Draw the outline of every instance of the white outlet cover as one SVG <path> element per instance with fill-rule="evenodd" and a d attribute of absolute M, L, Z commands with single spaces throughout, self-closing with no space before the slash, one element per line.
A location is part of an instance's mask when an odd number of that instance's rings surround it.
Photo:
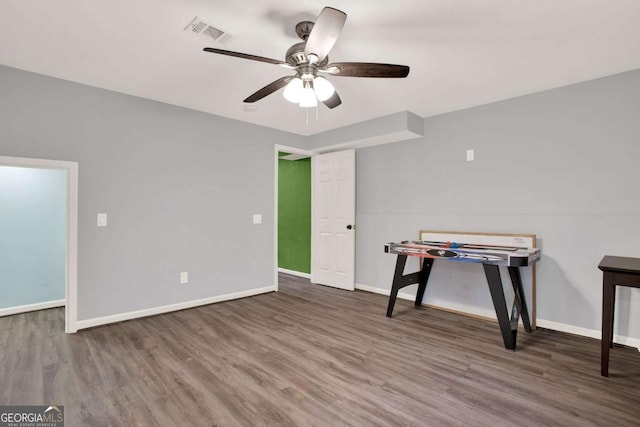
<path fill-rule="evenodd" d="M 466 151 L 466 160 L 469 161 L 473 161 L 474 159 L 474 150 L 472 149 L 470 149 Z"/>
<path fill-rule="evenodd" d="M 107 225 L 107 213 L 98 213 L 97 216 L 97 226 L 100 227 L 106 227 Z"/>
<path fill-rule="evenodd" d="M 181 272 L 180 275 L 180 282 L 181 284 L 185 284 L 188 283 L 188 272 Z"/>
<path fill-rule="evenodd" d="M 262 222 L 262 215 L 260 214 L 253 214 L 253 224 L 261 224 Z"/>

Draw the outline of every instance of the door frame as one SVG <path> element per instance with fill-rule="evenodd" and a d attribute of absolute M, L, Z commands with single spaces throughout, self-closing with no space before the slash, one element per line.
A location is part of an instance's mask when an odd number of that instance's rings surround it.
<path fill-rule="evenodd" d="M 0 166 L 64 170 L 67 172 L 66 193 L 66 230 L 65 295 L 65 333 L 73 333 L 77 332 L 77 263 L 78 209 L 78 162 L 41 159 L 0 156 Z"/>
<path fill-rule="evenodd" d="M 311 157 L 319 153 L 290 146 L 275 144 L 274 149 L 274 214 L 273 219 L 274 229 L 274 278 L 273 276 L 274 289 L 277 293 L 278 289 L 278 231 L 278 215 L 279 211 L 278 206 L 279 170 L 279 159 L 278 152 L 284 152 L 303 155 Z"/>

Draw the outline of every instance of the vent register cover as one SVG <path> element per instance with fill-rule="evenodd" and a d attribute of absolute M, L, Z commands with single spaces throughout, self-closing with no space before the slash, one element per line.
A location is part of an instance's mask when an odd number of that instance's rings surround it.
<path fill-rule="evenodd" d="M 191 31 L 196 34 L 204 38 L 220 43 L 226 43 L 231 39 L 231 35 L 219 29 L 214 27 L 208 23 L 196 16 L 184 29 L 186 31 Z"/>

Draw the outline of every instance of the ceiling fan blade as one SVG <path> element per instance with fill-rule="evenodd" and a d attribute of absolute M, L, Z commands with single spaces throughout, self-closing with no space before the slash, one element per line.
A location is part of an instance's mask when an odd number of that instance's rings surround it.
<path fill-rule="evenodd" d="M 342 101 L 336 91 L 331 97 L 324 101 L 323 102 L 328 108 L 332 109 L 340 105 Z"/>
<path fill-rule="evenodd" d="M 282 66 L 286 68 L 293 69 L 294 67 L 285 62 L 279 60 L 238 52 L 225 50 L 214 48 L 207 47 L 202 50 L 207 52 L 214 53 L 246 59 L 268 63 Z"/>
<path fill-rule="evenodd" d="M 323 60 L 328 54 L 334 45 L 345 23 L 347 15 L 342 11 L 329 7 L 325 7 L 318 17 L 306 41 L 305 50 L 305 55 L 309 58 L 310 62 L 318 62 Z M 313 61 L 310 56 L 317 56 L 317 60 Z"/>
<path fill-rule="evenodd" d="M 351 62 L 343 62 L 341 63 L 333 63 L 328 65 L 321 71 L 329 73 L 336 76 L 357 77 L 395 78 L 403 78 L 408 76 L 410 70 L 409 66 L 402 65 L 373 63 Z"/>
<path fill-rule="evenodd" d="M 287 85 L 295 76 L 285 76 L 271 83 L 260 89 L 245 99 L 243 102 L 248 103 L 252 103 L 257 101 L 267 96 L 281 88 Z"/>

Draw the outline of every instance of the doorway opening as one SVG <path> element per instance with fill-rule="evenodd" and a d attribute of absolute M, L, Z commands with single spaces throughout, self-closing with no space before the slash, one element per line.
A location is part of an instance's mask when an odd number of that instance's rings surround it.
<path fill-rule="evenodd" d="M 278 291 L 278 273 L 282 272 L 309 279 L 311 283 L 336 287 L 347 290 L 355 290 L 355 150 L 346 150 L 320 154 L 285 146 L 275 145 L 274 182 L 274 288 Z M 304 173 L 296 175 L 298 179 L 304 179 L 303 190 L 297 189 L 294 198 L 278 194 L 287 190 L 287 186 L 281 181 L 280 166 L 292 161 L 301 162 L 294 168 L 286 167 L 282 170 L 302 169 Z M 293 221 L 281 213 L 282 202 L 288 199 L 292 203 L 295 214 L 304 216 Z M 281 262 L 291 262 L 295 269 L 286 268 Z M 306 164 L 299 161 L 310 157 L 310 162 Z M 300 209 L 296 202 L 304 203 L 304 208 Z M 290 244 L 299 246 L 292 248 L 284 247 Z"/>
<path fill-rule="evenodd" d="M 16 293 L 11 307 L 0 308 L 0 315 L 8 315 L 65 305 L 65 333 L 77 332 L 77 212 L 78 164 L 73 162 L 0 156 L 0 168 L 3 168 L 3 185 L 7 191 L 3 193 L 6 198 L 13 192 L 17 205 L 19 200 L 25 200 L 29 193 L 33 193 L 33 199 L 23 206 L 30 211 L 21 218 L 19 213 L 11 212 L 7 203 L 5 215 L 8 221 L 14 221 L 14 226 L 4 229 L 5 241 L 13 239 L 16 245 L 12 254 L 15 258 L 12 262 L 18 266 L 13 273 L 14 277 L 4 277 L 8 287 L 20 274 L 30 286 Z M 45 197 L 49 192 L 58 192 L 61 199 L 46 208 L 48 212 L 38 212 L 42 210 L 39 198 Z M 33 258 L 38 265 L 38 271 L 34 272 L 27 264 Z M 64 290 L 56 289 L 56 285 L 51 283 L 64 281 Z M 55 189 L 41 187 L 55 185 L 57 180 L 60 186 Z M 49 243 L 54 243 L 49 248 L 45 248 L 45 240 Z M 13 231 L 24 232 L 20 235 L 11 235 Z M 53 223 L 53 228 L 46 228 L 47 223 Z M 20 252 L 17 249 L 21 244 L 24 250 Z M 35 239 L 43 239 L 40 246 Z M 32 239 L 30 246 L 25 243 Z M 38 261 L 37 255 L 44 257 Z M 59 225 L 62 230 L 54 229 Z M 41 183 L 35 186 L 35 180 Z M 48 275 L 60 277 L 44 277 Z M 46 265 L 51 263 L 51 269 Z"/>
<path fill-rule="evenodd" d="M 274 156 L 275 161 L 274 168 L 275 173 L 274 194 L 274 286 L 278 289 L 278 276 L 280 272 L 308 279 L 310 278 L 311 255 L 311 160 L 312 152 L 288 146 L 276 145 Z"/>
<path fill-rule="evenodd" d="M 279 175 L 278 194 L 278 266 L 279 272 L 310 279 L 311 269 L 311 158 L 294 155 L 284 152 L 279 152 L 279 164 L 278 171 Z"/>

